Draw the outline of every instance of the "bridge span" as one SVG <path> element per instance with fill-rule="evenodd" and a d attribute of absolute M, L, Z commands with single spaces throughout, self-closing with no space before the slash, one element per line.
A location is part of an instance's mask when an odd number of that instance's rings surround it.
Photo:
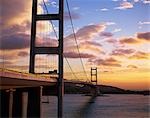
<path fill-rule="evenodd" d="M 21 88 L 28 87 L 46 86 L 52 86 L 56 84 L 57 82 L 57 76 L 55 75 L 50 76 L 49 74 L 49 76 L 45 75 L 40 75 L 36 74 L 26 73 L 16 71 L 7 69 L 0 69 L 0 82 L 1 82 L 0 86 L 0 90 L 5 89 Z M 94 85 L 89 82 L 80 81 L 74 80 L 70 80 L 64 79 L 64 83 L 70 83 L 83 85 L 94 86 Z"/>

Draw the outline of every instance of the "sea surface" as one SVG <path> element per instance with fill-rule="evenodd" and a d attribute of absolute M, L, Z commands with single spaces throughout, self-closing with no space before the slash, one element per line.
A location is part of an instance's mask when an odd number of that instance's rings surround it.
<path fill-rule="evenodd" d="M 64 118 L 150 118 L 150 96 L 136 95 L 117 95 L 113 94 L 113 95 L 100 96 L 93 99 L 89 96 L 86 96 L 78 94 L 66 94 L 64 97 Z M 45 118 L 56 118 L 57 116 L 57 97 L 55 96 L 44 96 L 42 99 L 43 102 L 45 102 L 49 101 L 49 103 L 42 103 L 42 117 Z"/>

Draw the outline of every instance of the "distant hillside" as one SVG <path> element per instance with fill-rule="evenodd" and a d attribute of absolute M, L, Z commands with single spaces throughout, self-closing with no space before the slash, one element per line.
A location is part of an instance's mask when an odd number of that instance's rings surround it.
<path fill-rule="evenodd" d="M 123 89 L 116 87 L 103 85 L 99 85 L 99 91 L 106 94 L 113 94 L 111 93 L 118 94 L 116 93 L 121 94 L 127 92 Z"/>
<path fill-rule="evenodd" d="M 65 93 L 68 94 L 75 93 L 73 94 L 81 93 L 79 94 L 84 93 L 90 93 L 91 88 L 88 86 L 83 86 L 67 83 L 65 83 Z M 115 87 L 103 85 L 99 85 L 98 88 L 99 86 L 99 91 L 102 93 L 109 94 L 114 93 L 118 94 L 116 93 L 121 94 L 126 92 L 126 91 L 122 89 Z"/>
<path fill-rule="evenodd" d="M 126 90 L 119 88 L 111 86 L 103 85 L 98 85 L 98 86 L 100 93 L 105 94 L 137 94 L 150 95 L 150 91 L 149 90 L 147 91 L 136 91 Z M 88 86 L 79 85 L 70 83 L 65 83 L 64 90 L 65 94 L 87 94 L 91 92 L 91 88 Z M 48 86 L 43 88 L 43 95 L 57 95 L 57 85 L 53 85 L 55 86 Z"/>
<path fill-rule="evenodd" d="M 104 94 L 139 94 L 150 95 L 150 91 L 136 91 L 126 90 L 116 87 L 104 85 L 99 85 L 98 88 L 99 86 L 99 91 Z M 65 94 L 85 94 L 90 93 L 91 88 L 88 86 L 83 86 L 67 83 L 65 83 Z"/>

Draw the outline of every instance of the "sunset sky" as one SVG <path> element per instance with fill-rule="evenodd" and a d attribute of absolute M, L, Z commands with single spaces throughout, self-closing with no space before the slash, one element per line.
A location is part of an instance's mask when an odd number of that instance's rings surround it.
<path fill-rule="evenodd" d="M 149 63 L 150 55 L 150 17 L 149 13 L 150 7 L 150 0 L 68 0 L 72 18 L 76 36 L 79 48 L 86 72 L 89 79 L 90 79 L 90 67 L 98 67 L 98 83 L 101 84 L 114 86 L 126 89 L 143 90 L 150 88 L 150 61 Z M 6 68 L 16 70 L 23 72 L 28 72 L 29 68 L 30 42 L 31 18 L 32 0 L 0 0 L 2 8 L 1 9 L 0 21 L 1 29 L 1 36 L 0 40 L 1 44 L 0 49 L 0 63 L 3 68 Z M 80 60 L 73 34 L 70 21 L 67 7 L 65 1 L 64 18 L 64 54 L 72 68 L 79 80 L 86 80 L 86 75 L 83 70 Z M 58 35 L 58 22 L 52 21 L 57 34 L 54 33 L 52 26 L 49 21 L 44 22 L 38 22 L 37 25 L 36 46 L 56 46 L 58 42 L 56 35 Z M 36 55 L 36 71 L 47 71 L 51 70 L 56 69 L 57 65 L 57 56 L 50 56 L 46 55 L 42 56 Z M 57 13 L 58 9 L 58 0 L 45 0 L 49 13 Z M 64 60 L 64 68 L 65 72 L 64 74 L 64 78 L 69 79 L 75 79 L 65 59 Z M 46 13 L 42 0 L 39 0 L 38 7 L 38 13 Z"/>

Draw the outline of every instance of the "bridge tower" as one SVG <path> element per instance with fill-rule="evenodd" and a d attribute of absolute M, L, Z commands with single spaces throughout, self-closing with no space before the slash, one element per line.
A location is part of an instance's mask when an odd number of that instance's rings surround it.
<path fill-rule="evenodd" d="M 95 84 L 96 86 L 97 84 L 97 67 L 93 68 L 91 66 L 91 83 Z"/>
<path fill-rule="evenodd" d="M 31 35 L 30 53 L 30 61 L 29 72 L 34 74 L 35 72 L 35 55 L 40 54 L 40 55 L 45 54 L 54 55 L 52 54 L 58 55 L 58 117 L 61 118 L 63 114 L 63 92 L 64 88 L 63 79 L 63 20 L 64 4 L 64 0 L 59 0 L 59 12 L 56 14 L 37 14 L 37 6 L 38 0 L 33 0 L 32 9 L 32 18 Z M 36 43 L 35 45 L 36 39 L 36 31 L 37 21 L 51 21 L 49 20 L 54 20 L 58 21 L 59 28 L 58 42 L 58 46 L 56 47 L 36 47 Z"/>
<path fill-rule="evenodd" d="M 92 91 L 93 96 L 97 96 L 100 95 L 99 87 L 97 85 L 98 80 L 97 79 L 97 67 L 93 68 L 91 68 L 91 83 L 92 83 L 96 86 L 92 89 L 91 93 Z"/>

